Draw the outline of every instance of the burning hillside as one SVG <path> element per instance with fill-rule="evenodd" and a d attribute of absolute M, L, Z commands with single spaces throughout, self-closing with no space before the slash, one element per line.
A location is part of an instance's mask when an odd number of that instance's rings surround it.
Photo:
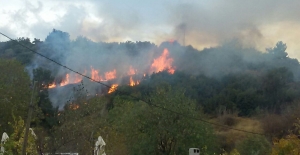
<path fill-rule="evenodd" d="M 140 72 L 136 69 L 134 68 L 130 65 L 127 72 L 123 72 L 119 74 L 116 69 L 109 71 L 101 73 L 100 69 L 96 69 L 92 66 L 91 65 L 89 72 L 85 69 L 83 73 L 83 75 L 85 75 L 91 77 L 92 81 L 106 82 L 107 81 L 118 81 L 123 77 L 130 76 L 130 80 L 128 81 L 128 85 L 133 86 L 139 84 L 139 83 L 141 79 L 139 79 L 133 80 L 133 76 L 138 77 L 134 75 L 142 75 L 155 73 L 160 72 L 165 70 L 169 72 L 170 74 L 174 74 L 175 70 L 175 66 L 172 66 L 173 60 L 169 55 L 169 52 L 167 48 L 165 48 L 162 53 L 159 57 L 154 59 L 148 70 L 140 71 Z M 49 89 L 57 87 L 61 87 L 70 84 L 74 84 L 78 83 L 82 81 L 83 77 L 75 73 L 68 73 L 60 80 L 56 79 L 54 83 L 53 83 L 48 87 Z M 128 74 L 123 74 L 126 73 Z"/>
<path fill-rule="evenodd" d="M 96 66 L 90 66 L 89 68 L 85 68 L 82 73 L 92 79 L 91 81 L 96 81 L 105 83 L 111 85 L 111 88 L 107 89 L 107 93 L 111 93 L 115 91 L 119 85 L 125 85 L 134 86 L 139 84 L 143 77 L 147 74 L 157 73 L 165 70 L 172 74 L 175 72 L 175 68 L 173 65 L 173 58 L 171 58 L 169 52 L 166 47 L 159 56 L 153 59 L 151 65 L 150 63 L 148 69 L 140 70 L 136 68 L 131 65 L 127 66 L 123 66 L 123 64 L 118 64 L 127 70 L 126 71 L 117 69 L 118 67 L 110 71 L 102 71 Z M 73 73 L 67 73 L 62 76 L 58 76 L 53 83 L 49 85 L 48 89 L 54 89 L 66 86 L 72 84 L 76 84 L 80 83 L 83 79 L 83 77 L 77 74 L 72 72 Z M 95 92 L 98 93 L 106 93 L 104 92 Z"/>
<path fill-rule="evenodd" d="M 90 80 L 74 73 L 68 71 L 62 67 L 58 67 L 51 62 L 47 61 L 42 58 L 37 56 L 31 64 L 26 67 L 30 70 L 41 67 L 51 71 L 54 81 L 49 86 L 49 96 L 52 102 L 55 106 L 62 105 L 72 96 L 72 87 L 82 82 L 84 83 L 84 89 L 91 95 L 112 93 L 120 86 L 124 85 L 133 86 L 139 85 L 141 81 L 154 73 L 165 71 L 172 75 L 175 71 L 181 71 L 191 75 L 203 75 L 219 79 L 225 75 L 247 71 L 252 72 L 255 68 L 259 68 L 268 62 L 268 68 L 280 66 L 285 66 L 290 67 L 296 78 L 300 74 L 297 66 L 298 62 L 293 60 L 285 61 L 286 55 L 284 51 L 277 53 L 271 51 L 279 51 L 284 48 L 284 44 L 280 43 L 265 54 L 252 48 L 246 49 L 239 45 L 238 42 L 231 42 L 215 48 L 208 48 L 201 51 L 195 49 L 191 46 L 181 46 L 177 41 L 167 41 L 162 43 L 158 46 L 149 42 L 128 42 L 114 43 L 95 42 L 79 36 L 76 40 L 71 41 L 67 33 L 55 30 L 45 39 L 45 42 L 40 43 L 38 51 L 48 57 L 75 70 L 92 79 Z M 98 81 L 110 86 L 110 89 L 94 83 L 93 81 Z M 60 40 L 59 45 L 56 40 Z M 282 60 L 277 58 L 282 56 Z M 276 61 L 270 61 L 276 58 Z"/>

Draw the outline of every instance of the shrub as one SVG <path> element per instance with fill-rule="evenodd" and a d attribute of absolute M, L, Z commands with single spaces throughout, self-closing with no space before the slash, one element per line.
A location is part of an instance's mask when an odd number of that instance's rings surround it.
<path fill-rule="evenodd" d="M 245 155 L 263 155 L 270 154 L 271 150 L 271 145 L 267 140 L 265 137 L 261 136 L 251 136 L 246 139 L 238 144 L 237 145 L 237 149 L 240 154 Z"/>

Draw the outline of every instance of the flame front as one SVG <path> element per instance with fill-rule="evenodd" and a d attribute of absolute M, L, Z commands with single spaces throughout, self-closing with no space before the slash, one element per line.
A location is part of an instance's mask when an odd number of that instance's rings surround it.
<path fill-rule="evenodd" d="M 105 75 L 105 80 L 111 80 L 116 78 L 116 69 L 114 69 L 114 70 L 110 72 L 106 72 Z"/>
<path fill-rule="evenodd" d="M 70 104 L 69 108 L 73 110 L 77 110 L 80 106 L 77 104 Z"/>
<path fill-rule="evenodd" d="M 110 88 L 108 92 L 108 93 L 112 93 L 113 92 L 117 89 L 118 85 L 119 84 L 113 84 Z"/>
<path fill-rule="evenodd" d="M 51 88 L 49 89 L 54 88 L 56 87 L 56 84 L 54 83 L 50 84 L 49 84 L 48 88 Z"/>
<path fill-rule="evenodd" d="M 153 60 L 152 64 L 151 64 L 147 70 L 147 72 L 142 72 L 138 73 L 137 70 L 130 65 L 127 72 L 122 71 L 118 71 L 118 77 L 117 74 L 117 70 L 115 69 L 111 70 L 111 71 L 99 73 L 101 72 L 91 66 L 90 69 L 90 74 L 89 72 L 88 74 L 86 69 L 83 75 L 89 75 L 92 80 L 90 81 L 97 81 L 101 82 L 113 80 L 128 76 L 130 76 L 128 86 L 133 86 L 137 85 L 141 82 L 135 78 L 141 78 L 141 76 L 146 77 L 147 74 L 152 73 L 157 73 L 165 70 L 171 74 L 174 74 L 175 70 L 175 66 L 172 66 L 173 60 L 174 59 L 170 57 L 169 52 L 167 48 L 165 48 L 160 56 Z M 59 84 L 58 81 L 57 81 L 53 83 L 48 86 L 49 89 L 54 88 L 58 86 L 64 86 L 70 84 L 78 83 L 83 80 L 81 76 L 74 73 L 69 73 L 65 75 L 65 77 L 60 82 Z M 115 91 L 118 86 L 118 84 L 113 84 L 107 93 L 111 93 Z M 173 40 L 169 41 L 173 43 Z"/>
<path fill-rule="evenodd" d="M 69 74 L 66 74 L 66 78 L 60 83 L 60 86 L 64 86 L 68 84 L 69 84 Z"/>
<path fill-rule="evenodd" d="M 132 77 L 130 77 L 130 81 L 129 85 L 132 86 L 138 85 L 139 83 L 139 81 L 137 81 L 135 82 Z"/>
<path fill-rule="evenodd" d="M 75 75 L 71 74 L 74 76 L 70 76 L 69 74 L 66 74 L 65 78 L 60 84 L 60 86 L 65 86 L 65 85 L 78 83 L 82 81 L 82 77 L 81 76 L 76 74 Z M 51 86 L 47 87 L 50 88 L 50 87 Z M 54 88 L 53 86 L 52 88 Z"/>
<path fill-rule="evenodd" d="M 103 81 L 102 77 L 99 75 L 99 71 L 95 69 L 92 67 L 91 68 L 91 78 L 96 81 Z"/>
<path fill-rule="evenodd" d="M 156 72 L 154 73 L 160 72 L 164 70 L 166 70 L 171 74 L 173 74 L 175 72 L 175 68 L 173 66 L 172 68 L 173 59 L 171 58 L 169 58 L 169 53 L 168 49 L 165 48 L 161 56 L 155 59 L 154 60 L 151 66 L 151 72 Z"/>

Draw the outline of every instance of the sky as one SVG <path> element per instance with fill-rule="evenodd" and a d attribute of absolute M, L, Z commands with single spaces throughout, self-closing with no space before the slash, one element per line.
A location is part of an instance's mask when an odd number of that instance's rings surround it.
<path fill-rule="evenodd" d="M 233 40 L 238 40 L 244 47 L 254 47 L 264 52 L 266 48 L 273 47 L 278 41 L 282 41 L 287 44 L 287 51 L 290 57 L 300 59 L 300 45 L 298 41 L 300 37 L 300 1 L 296 0 L 253 0 L 249 1 L 233 0 L 84 0 L 8 0 L 0 0 L 0 32 L 1 32 L 13 38 L 23 37 L 43 39 L 54 29 L 61 30 L 70 34 L 72 40 L 79 36 L 83 36 L 95 41 L 115 42 L 128 41 L 149 41 L 159 44 L 164 41 L 171 40 L 175 40 L 184 45 L 191 45 L 200 50 L 204 48 L 214 47 Z M 0 41 L 6 41 L 7 39 L 0 35 Z"/>

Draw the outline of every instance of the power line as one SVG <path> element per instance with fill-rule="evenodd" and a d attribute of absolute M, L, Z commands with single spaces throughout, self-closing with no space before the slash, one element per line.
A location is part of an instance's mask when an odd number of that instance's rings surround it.
<path fill-rule="evenodd" d="M 262 133 L 254 132 L 240 129 L 231 127 L 224 125 L 216 123 L 211 122 L 203 119 L 197 118 L 187 115 L 183 114 L 167 108 L 154 104 L 142 99 L 134 96 L 126 92 L 115 89 L 115 92 L 119 92 L 120 93 L 125 94 L 133 98 L 144 102 L 151 106 L 167 111 L 168 111 L 187 118 L 203 122 L 209 124 L 221 127 L 232 130 L 248 133 L 250 134 L 261 135 L 267 136 L 266 134 Z M 9 40 L 14 41 L 18 44 L 32 52 L 54 63 L 68 70 L 88 79 L 92 81 L 100 84 L 106 87 L 111 88 L 113 87 L 99 81 L 95 80 L 90 77 L 78 72 L 73 69 L 66 66 L 48 57 L 41 54 L 21 43 L 20 43 L 16 40 L 9 37 L 1 32 L 0 33 L 0 34 L 4 36 L 9 39 Z"/>

